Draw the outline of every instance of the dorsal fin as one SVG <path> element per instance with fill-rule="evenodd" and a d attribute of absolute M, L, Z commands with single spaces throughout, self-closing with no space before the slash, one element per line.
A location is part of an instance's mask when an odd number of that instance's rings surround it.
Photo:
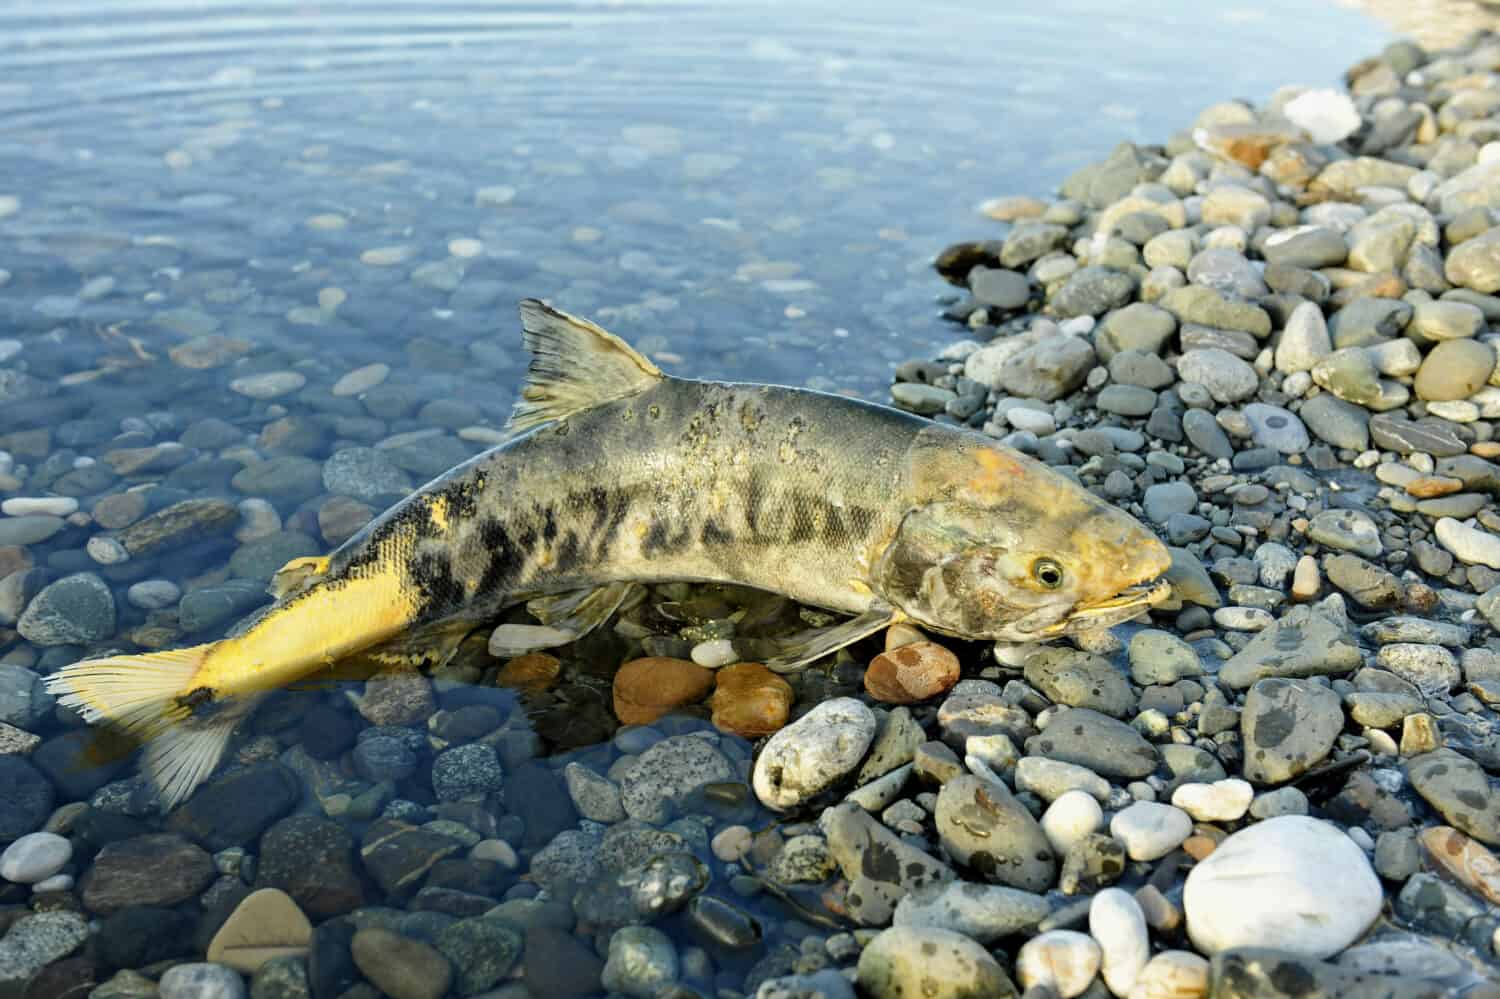
<path fill-rule="evenodd" d="M 621 339 L 593 323 L 555 309 L 533 298 L 520 302 L 524 344 L 532 356 L 527 381 L 508 423 L 511 430 L 520 431 L 643 391 L 665 377 L 657 367 Z"/>

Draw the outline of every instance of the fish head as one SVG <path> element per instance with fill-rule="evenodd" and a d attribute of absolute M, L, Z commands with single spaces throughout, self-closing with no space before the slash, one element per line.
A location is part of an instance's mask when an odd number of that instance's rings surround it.
<path fill-rule="evenodd" d="M 875 561 L 876 590 L 882 598 L 916 622 L 938 632 L 971 639 L 1035 642 L 1107 627 L 1131 619 L 1168 596 L 1169 586 L 1158 579 L 1170 565 L 1170 555 L 1160 540 L 1134 517 L 1092 495 L 1076 482 L 1037 461 L 973 434 L 925 432 L 909 456 L 908 481 L 915 501 Z"/>

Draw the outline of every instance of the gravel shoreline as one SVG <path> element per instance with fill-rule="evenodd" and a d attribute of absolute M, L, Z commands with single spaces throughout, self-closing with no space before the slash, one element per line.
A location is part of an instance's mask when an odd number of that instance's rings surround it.
<path fill-rule="evenodd" d="M 343 688 L 274 697 L 236 741 L 231 763 L 177 811 L 163 817 L 151 789 L 45 693 L 39 678 L 86 652 L 168 646 L 219 634 L 264 603 L 263 584 L 282 563 L 339 544 L 393 498 L 498 439 L 481 408 L 443 399 L 418 408 L 384 363 L 332 374 L 257 355 L 184 310 L 172 362 L 188 385 L 203 372 L 226 374 L 234 402 L 221 415 L 100 425 L 58 390 L 73 378 L 38 338 L 0 346 L 0 997 L 329 999 L 559 996 L 1194 997 L 1500 995 L 1500 788 L 1500 510 L 1499 372 L 1500 40 L 1486 35 L 1444 52 L 1399 43 L 1349 71 L 1348 93 L 1283 90 L 1265 108 L 1219 103 L 1161 147 L 1125 145 L 1064 181 L 1059 198 L 992 201 L 984 239 L 954 245 L 936 261 L 960 337 L 940 355 L 899 366 L 894 404 L 981 430 L 1042 458 L 1143 517 L 1174 547 L 1173 601 L 1146 621 L 1070 648 L 938 643 L 903 625 L 802 675 L 781 679 L 752 664 L 777 637 L 822 619 L 774 597 L 728 589 L 658 586 L 613 628 L 551 654 L 495 659 L 480 636 L 434 676 L 387 672 Z M 122 342 L 99 366 L 134 364 Z"/>

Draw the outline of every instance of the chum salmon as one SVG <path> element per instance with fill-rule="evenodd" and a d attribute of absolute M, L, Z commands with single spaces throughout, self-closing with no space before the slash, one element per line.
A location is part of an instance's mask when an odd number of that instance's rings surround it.
<path fill-rule="evenodd" d="M 609 618 L 640 582 L 695 581 L 743 584 L 851 616 L 768 664 L 792 670 L 900 621 L 963 639 L 1033 642 L 1103 628 L 1135 617 L 1167 595 L 1168 551 L 1144 525 L 1058 472 L 979 433 L 847 397 L 788 387 L 692 380 L 669 376 L 614 334 L 534 300 L 519 306 L 531 370 L 510 422 L 515 436 L 438 477 L 380 515 L 326 557 L 293 560 L 272 579 L 276 602 L 241 634 L 196 647 L 79 661 L 48 677 L 46 686 L 89 721 L 107 723 L 146 743 L 144 765 L 169 807 L 188 796 L 215 769 L 233 731 L 263 694 L 326 674 L 344 657 L 387 651 L 396 662 L 420 649 L 447 649 L 515 603 L 542 598 L 552 645 L 578 637 Z"/>

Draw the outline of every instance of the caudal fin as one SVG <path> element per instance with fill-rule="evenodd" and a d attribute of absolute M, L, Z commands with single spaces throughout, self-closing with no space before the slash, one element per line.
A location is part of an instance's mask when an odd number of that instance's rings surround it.
<path fill-rule="evenodd" d="M 187 648 L 79 661 L 45 678 L 47 689 L 58 697 L 61 704 L 79 712 L 88 722 L 109 723 L 148 745 L 145 764 L 169 808 L 187 796 L 215 768 L 236 722 L 246 713 L 221 706 L 207 717 L 196 718 L 192 707 L 180 699 L 195 689 L 195 680 L 212 643 Z"/>

